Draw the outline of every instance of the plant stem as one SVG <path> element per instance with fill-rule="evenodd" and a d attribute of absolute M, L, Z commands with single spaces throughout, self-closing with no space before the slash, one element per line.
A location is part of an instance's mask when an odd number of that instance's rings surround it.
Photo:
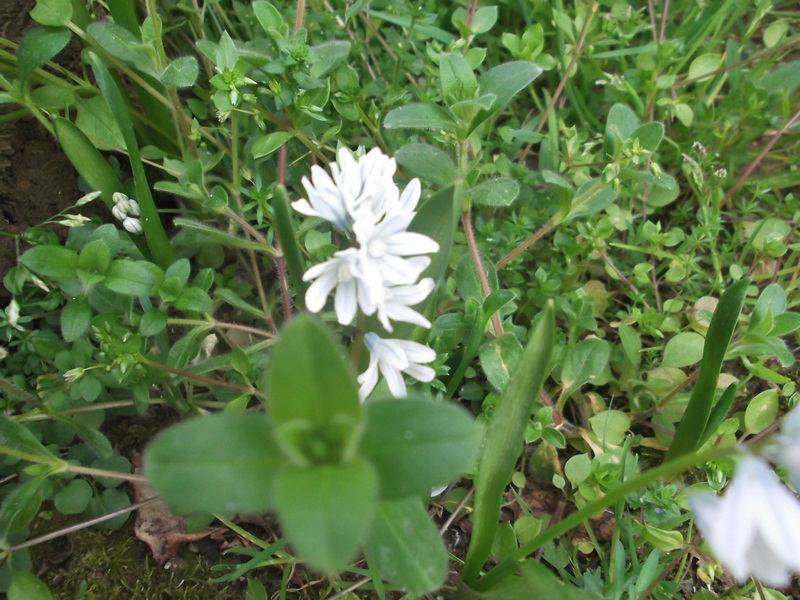
<path fill-rule="evenodd" d="M 112 479 L 116 479 L 134 482 L 145 482 L 146 478 L 140 475 L 129 474 L 118 472 L 90 468 L 67 464 L 63 471 L 95 477 L 102 477 Z"/>
<path fill-rule="evenodd" d="M 484 297 L 488 296 L 491 292 L 491 290 L 486 273 L 481 260 L 471 224 L 471 220 L 469 208 L 462 212 L 462 221 L 469 251 L 481 284 Z M 491 318 L 493 332 L 496 337 L 501 335 L 503 331 L 499 316 L 496 311 Z"/>
<path fill-rule="evenodd" d="M 527 248 L 538 241 L 543 236 L 551 231 L 555 226 L 555 219 L 553 216 L 533 234 L 515 249 L 495 264 L 496 269 L 500 269 L 523 253 Z"/>

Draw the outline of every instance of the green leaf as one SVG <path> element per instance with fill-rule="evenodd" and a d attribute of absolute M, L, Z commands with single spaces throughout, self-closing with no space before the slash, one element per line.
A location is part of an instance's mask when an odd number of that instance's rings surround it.
<path fill-rule="evenodd" d="M 145 50 L 145 45 L 139 37 L 120 25 L 109 21 L 98 21 L 88 26 L 87 33 L 96 41 L 98 45 L 114 57 L 139 70 L 154 76 L 158 75 L 154 68 L 152 55 Z"/>
<path fill-rule="evenodd" d="M 589 419 L 592 430 L 600 440 L 604 446 L 608 444 L 616 446 L 621 445 L 624 440 L 631 425 L 631 421 L 627 414 L 621 411 L 615 410 L 605 410 L 594 415 Z"/>
<path fill-rule="evenodd" d="M 20 261 L 24 266 L 40 275 L 57 280 L 75 279 L 78 260 L 78 256 L 75 251 L 59 246 L 47 246 L 37 246 L 29 249 L 20 257 Z"/>
<path fill-rule="evenodd" d="M 302 255 L 296 233 L 297 229 L 292 219 L 286 187 L 278 185 L 275 190 L 275 196 L 273 200 L 273 207 L 275 218 L 275 225 L 282 248 L 289 277 L 293 292 L 297 298 L 304 298 L 307 284 L 303 281 L 304 265 Z"/>
<path fill-rule="evenodd" d="M 78 514 L 84 511 L 88 505 L 93 495 L 93 490 L 90 484 L 84 480 L 77 479 L 72 481 L 65 487 L 55 494 L 53 499 L 56 509 L 61 513 L 67 515 Z"/>
<path fill-rule="evenodd" d="M 384 119 L 384 127 L 388 129 L 429 129 L 449 131 L 455 131 L 457 127 L 455 120 L 447 111 L 435 105 L 418 103 L 414 103 L 391 110 Z"/>
<path fill-rule="evenodd" d="M 412 397 L 399 402 L 393 399 L 371 401 L 365 405 L 365 430 L 361 442 L 360 453 L 375 465 L 379 477 L 381 497 L 394 497 L 429 494 L 433 487 L 445 485 L 471 468 L 477 454 L 481 433 L 471 417 L 462 409 L 452 404 L 421 397 Z"/>
<path fill-rule="evenodd" d="M 42 25 L 55 27 L 67 25 L 72 17 L 73 10 L 71 0 L 37 0 L 36 5 L 31 11 L 30 15 L 32 19 Z"/>
<path fill-rule="evenodd" d="M 641 147 L 651 153 L 656 151 L 662 140 L 664 133 L 664 125 L 659 122 L 651 122 L 643 125 L 636 129 L 628 138 L 632 140 L 637 138 Z"/>
<path fill-rule="evenodd" d="M 416 176 L 440 186 L 444 187 L 454 182 L 458 175 L 453 161 L 445 152 L 429 144 L 417 143 L 412 143 L 401 147 L 395 152 L 394 157 L 397 162 Z"/>
<path fill-rule="evenodd" d="M 699 448 L 715 433 L 728 416 L 735 400 L 737 389 L 737 384 L 733 383 L 728 386 L 712 410 L 706 427 L 701 437 L 698 441 L 697 446 Z"/>
<path fill-rule="evenodd" d="M 505 333 L 486 343 L 481 349 L 479 355 L 481 366 L 489 382 L 498 392 L 502 392 L 508 382 L 519 359 L 523 352 L 523 347 L 517 338 L 512 333 Z"/>
<path fill-rule="evenodd" d="M 272 354 L 269 377 L 269 411 L 278 426 L 295 421 L 301 421 L 327 428 L 335 420 L 343 416 L 355 423 L 360 420 L 361 410 L 356 379 L 341 347 L 327 328 L 315 318 L 304 314 L 292 319 L 282 332 Z"/>
<path fill-rule="evenodd" d="M 747 433 L 751 434 L 755 434 L 759 433 L 774 423 L 777 417 L 779 405 L 779 397 L 778 390 L 774 389 L 769 389 L 760 393 L 750 400 L 745 411 L 744 422 Z"/>
<path fill-rule="evenodd" d="M 61 27 L 35 27 L 27 32 L 19 43 L 17 54 L 18 78 L 19 82 L 25 82 L 34 71 L 61 52 L 70 40 L 71 33 L 68 29 Z"/>
<path fill-rule="evenodd" d="M 153 309 L 147 311 L 143 314 L 140 322 L 139 323 L 139 332 L 144 336 L 152 336 L 157 334 L 164 330 L 167 324 L 167 314 L 160 310 Z"/>
<path fill-rule="evenodd" d="M 493 206 L 510 206 L 519 194 L 520 188 L 518 183 L 512 179 L 502 177 L 487 181 L 469 189 L 467 193 L 470 201 L 478 205 Z"/>
<path fill-rule="evenodd" d="M 65 341 L 72 342 L 80 338 L 87 329 L 92 319 L 93 313 L 88 301 L 87 297 L 82 295 L 77 297 L 66 304 L 62 310 L 61 315 L 61 330 Z"/>
<path fill-rule="evenodd" d="M 561 374 L 563 389 L 563 396 L 568 397 L 585 384 L 601 377 L 608 365 L 611 352 L 610 344 L 604 340 L 594 337 L 588 337 L 580 342 L 568 352 Z"/>
<path fill-rule="evenodd" d="M 286 462 L 274 438 L 274 427 L 264 415 L 219 413 L 210 416 L 198 417 L 174 426 L 159 434 L 146 449 L 144 457 L 144 473 L 155 491 L 162 495 L 175 512 L 184 514 L 196 512 L 215 513 L 226 515 L 257 513 L 275 509 L 275 480 L 278 472 L 285 466 Z"/>
<path fill-rule="evenodd" d="M 9 456 L 36 463 L 50 464 L 57 468 L 62 465 L 63 461 L 45 448 L 33 434 L 24 426 L 0 415 L 0 453 Z"/>
<path fill-rule="evenodd" d="M 639 126 L 639 120 L 635 112 L 626 105 L 622 104 L 614 104 L 609 111 L 606 123 L 604 138 L 604 147 L 607 154 L 613 157 L 618 156 L 625 140 L 629 139 L 631 135 Z"/>
<path fill-rule="evenodd" d="M 78 260 L 77 267 L 86 274 L 96 275 L 98 282 L 109 268 L 111 261 L 111 252 L 105 239 L 95 239 L 86 244 L 81 251 Z"/>
<path fill-rule="evenodd" d="M 571 203 L 570 209 L 568 215 L 562 220 L 565 222 L 579 217 L 583 217 L 592 215 L 603 210 L 613 203 L 617 196 L 616 193 L 610 185 L 604 183 L 598 179 L 592 179 L 584 184 L 576 191 Z"/>
<path fill-rule="evenodd" d="M 671 338 L 665 347 L 662 360 L 662 366 L 679 368 L 693 365 L 700 361 L 702 357 L 705 340 L 700 334 L 693 332 L 682 332 Z"/>
<path fill-rule="evenodd" d="M 40 580 L 37 576 L 29 572 L 12 570 L 12 580 L 7 592 L 7 596 L 8 600 L 52 600 L 53 597 L 45 583 Z"/>
<path fill-rule="evenodd" d="M 462 55 L 453 53 L 443 53 L 440 58 L 440 80 L 443 96 L 447 99 L 459 100 L 459 99 L 472 97 L 476 91 L 478 86 L 477 81 L 472 69 Z"/>
<path fill-rule="evenodd" d="M 324 77 L 346 60 L 350 53 L 351 45 L 350 41 L 340 40 L 331 40 L 309 47 L 309 72 L 313 77 L 320 78 Z"/>
<path fill-rule="evenodd" d="M 483 111 L 471 122 L 469 133 L 490 116 L 495 114 L 503 108 L 514 96 L 531 83 L 541 74 L 542 70 L 538 65 L 528 61 L 512 61 L 493 68 L 482 75 L 478 80 L 481 94 L 493 94 L 495 98 L 489 109 Z"/>
<path fill-rule="evenodd" d="M 465 301 L 469 299 L 475 299 L 482 303 L 485 297 L 478 273 L 471 256 L 467 253 L 460 258 L 455 270 L 454 277 L 459 293 Z M 480 259 L 489 284 L 490 290 L 497 290 L 498 286 L 497 272 L 492 261 L 491 261 L 484 255 L 480 253 Z"/>
<path fill-rule="evenodd" d="M 572 486 L 576 487 L 590 476 L 591 472 L 591 458 L 586 454 L 578 454 L 568 459 L 564 466 L 564 474 Z"/>
<path fill-rule="evenodd" d="M 159 80 L 165 84 L 177 88 L 184 88 L 193 86 L 199 74 L 199 68 L 197 60 L 194 56 L 185 56 L 174 60 L 166 67 Z"/>
<path fill-rule="evenodd" d="M 479 586 L 479 592 L 467 588 L 461 598 L 479 598 L 483 600 L 529 600 L 533 598 L 545 598 L 549 600 L 599 600 L 601 597 L 564 582 L 552 571 L 543 564 L 534 559 L 529 559 L 520 563 L 515 571 L 511 571 L 487 589 Z M 462 583 L 459 592 L 466 587 L 466 583 Z"/>
<path fill-rule="evenodd" d="M 100 95 L 85 100 L 81 99 L 78 103 L 78 109 L 75 124 L 98 149 L 106 151 L 111 150 L 126 150 L 126 144 L 119 127 L 106 101 Z"/>
<path fill-rule="evenodd" d="M 204 313 L 210 312 L 212 308 L 212 301 L 209 295 L 201 289 L 196 287 L 185 288 L 173 305 L 175 308 L 184 312 L 193 311 Z"/>
<path fill-rule="evenodd" d="M 722 56 L 717 53 L 707 53 L 699 56 L 693 60 L 689 67 L 688 75 L 688 79 L 692 80 L 704 78 L 718 69 L 721 65 Z"/>
<path fill-rule="evenodd" d="M 377 513 L 364 546 L 365 555 L 371 568 L 377 571 L 383 578 L 415 596 L 419 596 L 436 590 L 442 585 L 447 573 L 447 554 L 437 529 L 429 517 L 422 503 L 416 498 L 402 498 L 394 500 L 384 500 L 378 504 Z"/>
<path fill-rule="evenodd" d="M 49 473 L 43 473 L 19 485 L 6 495 L 0 508 L 0 546 L 4 546 L 10 536 L 28 526 L 37 514 L 42 501 L 42 485 Z"/>
<path fill-rule="evenodd" d="M 53 122 L 55 134 L 60 146 L 78 173 L 86 182 L 90 189 L 101 191 L 101 197 L 110 210 L 114 205 L 112 198 L 114 192 L 123 192 L 123 187 L 114 171 L 103 156 L 81 130 L 71 122 L 55 116 Z"/>
<path fill-rule="evenodd" d="M 271 154 L 280 148 L 285 143 L 294 138 L 292 133 L 281 131 L 262 136 L 256 139 L 251 148 L 251 154 L 254 159 L 262 158 Z"/>
<path fill-rule="evenodd" d="M 147 261 L 135 261 L 118 259 L 112 262 L 103 281 L 103 285 L 113 291 L 126 296 L 146 296 L 150 295 L 163 278 L 163 271 L 156 265 Z"/>
<path fill-rule="evenodd" d="M 311 468 L 285 470 L 279 474 L 276 487 L 277 510 L 282 528 L 298 556 L 313 569 L 328 574 L 344 569 L 355 556 L 366 536 L 377 507 L 377 477 L 370 464 L 361 459 L 348 464 L 315 466 Z"/>
<path fill-rule="evenodd" d="M 498 400 L 486 434 L 475 480 L 475 496 L 472 539 L 468 552 L 464 569 L 464 581 L 470 584 L 477 580 L 481 569 L 489 555 L 498 524 L 503 494 L 513 472 L 517 459 L 521 452 L 526 428 L 534 402 L 548 372 L 547 368 L 555 341 L 555 322 L 553 301 L 549 301 L 534 328 L 524 351 L 508 384 Z"/>
<path fill-rule="evenodd" d="M 258 0 L 252 4 L 253 12 L 265 32 L 271 37 L 275 34 L 280 37 L 286 36 L 288 32 L 288 27 L 279 11 L 271 4 L 264 0 Z"/>
<path fill-rule="evenodd" d="M 238 237 L 200 222 L 184 218 L 176 218 L 172 221 L 174 225 L 190 229 L 212 240 L 231 247 L 262 252 L 274 256 L 278 255 L 277 251 L 271 245 Z"/>
<path fill-rule="evenodd" d="M 702 439 L 708 424 L 721 367 L 741 310 L 750 280 L 746 278 L 730 286 L 722 295 L 708 329 L 698 379 L 686 409 L 677 427 L 674 438 L 666 457 L 667 461 L 695 450 Z"/>

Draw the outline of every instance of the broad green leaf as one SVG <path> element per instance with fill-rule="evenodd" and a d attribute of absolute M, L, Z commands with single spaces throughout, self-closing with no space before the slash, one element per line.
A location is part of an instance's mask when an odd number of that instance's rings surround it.
<path fill-rule="evenodd" d="M 689 80 L 704 78 L 714 72 L 720 67 L 722 59 L 721 55 L 716 53 L 707 53 L 699 56 L 693 60 L 689 67 L 688 76 Z"/>
<path fill-rule="evenodd" d="M 460 258 L 456 266 L 454 276 L 457 288 L 460 294 L 465 301 L 471 298 L 477 300 L 482 303 L 485 296 L 478 274 L 471 256 L 467 253 Z M 480 254 L 481 262 L 488 281 L 490 290 L 497 290 L 498 286 L 497 272 L 492 261 L 490 261 L 485 255 Z"/>
<path fill-rule="evenodd" d="M 57 280 L 75 279 L 78 260 L 78 256 L 75 251 L 59 246 L 36 246 L 26 251 L 19 260 L 24 266 L 40 275 Z"/>
<path fill-rule="evenodd" d="M 746 432 L 750 434 L 755 434 L 759 433 L 774 423 L 777 417 L 779 405 L 779 397 L 778 390 L 774 389 L 769 389 L 760 393 L 750 400 L 745 411 L 744 420 Z"/>
<path fill-rule="evenodd" d="M 119 127 L 106 101 L 100 96 L 78 101 L 78 109 L 75 124 L 98 149 L 106 151 L 111 150 L 126 150 L 126 144 Z"/>
<path fill-rule="evenodd" d="M 187 287 L 180 295 L 174 304 L 175 308 L 184 312 L 191 311 L 206 313 L 211 311 L 212 307 L 212 301 L 209 295 L 204 291 L 196 287 Z"/>
<path fill-rule="evenodd" d="M 163 277 L 163 271 L 153 263 L 146 261 L 135 261 L 118 259 L 112 262 L 103 281 L 103 285 L 113 291 L 126 296 L 148 296 L 161 281 Z"/>
<path fill-rule="evenodd" d="M 451 53 L 443 53 L 440 58 L 440 81 L 443 95 L 446 99 L 457 100 L 471 98 L 474 94 L 478 86 L 476 78 L 471 67 L 461 54 Z"/>
<path fill-rule="evenodd" d="M 443 584 L 447 571 L 447 553 L 437 530 L 418 498 L 401 498 L 393 500 L 385 500 L 378 503 L 376 516 L 364 546 L 364 550 L 369 566 L 374 569 L 385 579 L 413 595 L 418 596 L 435 591 Z"/>
<path fill-rule="evenodd" d="M 470 469 L 477 454 L 480 438 L 480 431 L 471 417 L 462 409 L 452 404 L 421 397 L 411 397 L 399 402 L 393 399 L 371 401 L 365 405 L 365 428 L 359 452 L 376 466 L 380 482 L 381 497 L 397 497 L 429 494 L 431 489 L 448 483 Z"/>
<path fill-rule="evenodd" d="M 42 501 L 42 492 L 41 487 L 49 473 L 43 473 L 17 486 L 6 495 L 0 508 L 0 547 L 4 546 L 9 537 L 29 525 L 37 514 Z"/>
<path fill-rule="evenodd" d="M 295 137 L 292 133 L 281 131 L 262 136 L 256 139 L 251 148 L 251 154 L 254 159 L 262 158 L 271 154 L 280 148 L 284 144 Z"/>
<path fill-rule="evenodd" d="M 645 523 L 642 533 L 642 539 L 664 553 L 672 552 L 683 547 L 685 543 L 683 535 L 680 531 L 672 531 L 660 529 Z"/>
<path fill-rule="evenodd" d="M 647 205 L 651 207 L 657 208 L 665 206 L 676 200 L 680 192 L 680 188 L 675 178 L 670 175 L 665 173 L 660 177 L 650 189 L 647 199 Z"/>
<path fill-rule="evenodd" d="M 761 89 L 766 90 L 768 94 L 778 94 L 791 93 L 800 86 L 800 60 L 793 60 L 779 66 L 771 71 L 765 73 L 757 83 L 757 87 Z"/>
<path fill-rule="evenodd" d="M 489 70 L 478 79 L 481 94 L 493 94 L 495 98 L 490 108 L 480 113 L 473 121 L 470 126 L 470 133 L 483 121 L 500 110 L 518 93 L 537 78 L 543 70 L 537 65 L 528 61 L 513 61 L 499 65 Z"/>
<path fill-rule="evenodd" d="M 632 327 L 624 324 L 619 327 L 618 331 L 621 343 L 627 359 L 634 367 L 638 367 L 641 361 L 641 356 L 640 352 L 642 348 L 641 335 Z"/>
<path fill-rule="evenodd" d="M 475 582 L 490 552 L 497 528 L 504 490 L 510 479 L 521 451 L 526 428 L 535 399 L 548 372 L 547 368 L 555 341 L 555 327 L 554 306 L 551 300 L 546 306 L 531 334 L 525 349 L 508 384 L 498 400 L 484 440 L 484 449 L 479 461 L 475 484 L 475 493 L 472 540 L 468 552 L 464 569 L 464 581 L 470 584 Z"/>
<path fill-rule="evenodd" d="M 279 11 L 271 4 L 264 0 L 258 0 L 252 4 L 253 13 L 265 32 L 271 37 L 275 35 L 282 37 L 288 33 L 288 27 Z"/>
<path fill-rule="evenodd" d="M 8 600 L 52 600 L 53 596 L 44 582 L 31 572 L 12 570 L 12 580 L 7 592 L 7 596 Z"/>
<path fill-rule="evenodd" d="M 510 206 L 519 194 L 520 188 L 518 183 L 513 179 L 501 177 L 487 181 L 469 189 L 467 192 L 470 201 L 478 205 L 495 206 Z"/>
<path fill-rule="evenodd" d="M 86 244 L 81 250 L 78 259 L 77 267 L 86 274 L 96 275 L 99 281 L 106 272 L 110 266 L 112 253 L 105 239 L 94 239 Z"/>
<path fill-rule="evenodd" d="M 604 146 L 606 153 L 613 157 L 617 157 L 622 147 L 622 143 L 629 138 L 634 131 L 639 127 L 639 119 L 635 112 L 626 105 L 622 104 L 614 104 L 609 111 L 606 123 L 604 138 Z"/>
<path fill-rule="evenodd" d="M 139 70 L 154 76 L 158 76 L 153 67 L 153 57 L 145 49 L 145 45 L 140 38 L 124 27 L 109 21 L 97 21 L 87 27 L 87 32 L 103 49 L 116 58 Z"/>
<path fill-rule="evenodd" d="M 729 344 L 734 332 L 750 280 L 746 278 L 730 286 L 722 295 L 708 329 L 698 378 L 686 409 L 679 423 L 672 443 L 666 457 L 667 461 L 679 457 L 696 449 L 702 440 L 708 424 L 721 367 Z"/>
<path fill-rule="evenodd" d="M 81 130 L 71 122 L 55 116 L 53 122 L 55 134 L 62 149 L 79 174 L 86 182 L 90 189 L 101 191 L 101 197 L 110 210 L 114 205 L 112 198 L 114 192 L 123 192 L 123 187 L 114 171 L 103 156 Z"/>
<path fill-rule="evenodd" d="M 324 77 L 346 60 L 350 53 L 351 45 L 350 41 L 340 40 L 332 40 L 317 44 L 309 48 L 309 61 L 310 67 L 309 71 L 312 76 L 318 78 Z"/>
<path fill-rule="evenodd" d="M 605 410 L 594 415 L 589 419 L 592 430 L 600 440 L 602 444 L 619 445 L 623 442 L 631 425 L 630 419 L 626 413 L 616 410 Z"/>
<path fill-rule="evenodd" d="M 30 15 L 32 19 L 42 25 L 55 27 L 67 25 L 72 17 L 73 11 L 71 0 L 36 0 L 36 6 L 31 10 Z"/>
<path fill-rule="evenodd" d="M 371 465 L 362 459 L 347 464 L 314 466 L 309 468 L 283 470 L 278 476 L 276 487 L 277 512 L 284 532 L 298 556 L 313 569 L 328 574 L 344 569 L 355 556 L 367 534 L 377 507 L 377 477 Z"/>
<path fill-rule="evenodd" d="M 445 152 L 429 144 L 417 143 L 412 143 L 401 147 L 395 152 L 394 157 L 397 162 L 408 170 L 414 175 L 443 187 L 449 185 L 455 181 L 458 175 L 453 161 Z"/>
<path fill-rule="evenodd" d="M 764 334 L 768 334 L 773 328 L 774 318 L 785 313 L 787 305 L 786 296 L 782 287 L 776 282 L 765 287 L 762 291 L 752 310 L 748 327 L 748 333 L 753 332 Z"/>
<path fill-rule="evenodd" d="M 53 499 L 55 507 L 60 513 L 65 515 L 78 514 L 84 511 L 88 505 L 93 495 L 93 490 L 91 485 L 86 481 L 82 479 L 75 479 L 68 484 L 56 493 Z"/>
<path fill-rule="evenodd" d="M 360 418 L 361 410 L 356 379 L 341 347 L 327 328 L 315 318 L 304 314 L 292 319 L 284 329 L 272 353 L 269 376 L 269 411 L 278 426 L 297 421 L 306 422 L 322 428 L 330 427 L 334 421 L 343 416 L 355 424 Z"/>
<path fill-rule="evenodd" d="M 454 131 L 457 127 L 455 120 L 446 110 L 431 104 L 415 103 L 395 108 L 387 114 L 384 120 L 384 127 L 388 129 L 429 129 L 449 131 Z"/>
<path fill-rule="evenodd" d="M 24 83 L 34 71 L 61 52 L 70 40 L 71 34 L 68 29 L 61 27 L 35 27 L 27 32 L 19 43 L 17 54 L 18 80 Z"/>
<path fill-rule="evenodd" d="M 91 321 L 93 313 L 86 296 L 78 296 L 66 304 L 62 310 L 61 315 L 61 330 L 65 341 L 72 342 L 83 336 Z"/>
<path fill-rule="evenodd" d="M 178 88 L 184 88 L 193 86 L 199 74 L 199 68 L 197 60 L 194 56 L 185 56 L 174 60 L 166 67 L 159 80 L 166 85 Z"/>
<path fill-rule="evenodd" d="M 39 441 L 25 426 L 0 415 L 0 453 L 9 456 L 32 462 L 50 464 L 57 466 L 62 465 L 62 460 L 46 449 Z"/>
<path fill-rule="evenodd" d="M 638 128 L 631 134 L 629 139 L 638 139 L 641 147 L 650 152 L 655 152 L 660 144 L 664 134 L 664 125 L 659 122 L 651 122 L 643 125 Z"/>
<path fill-rule="evenodd" d="M 572 486 L 576 487 L 590 476 L 591 472 L 591 458 L 586 454 L 578 454 L 568 459 L 564 466 L 564 474 Z"/>
<path fill-rule="evenodd" d="M 693 365 L 700 361 L 702 357 L 705 340 L 700 334 L 693 332 L 682 332 L 671 338 L 665 347 L 662 360 L 662 366 L 680 368 Z"/>
<path fill-rule="evenodd" d="M 597 379 L 603 375 L 608 365 L 611 352 L 610 345 L 604 340 L 594 337 L 588 337 L 580 342 L 568 352 L 561 374 L 564 397 L 568 397 L 585 384 Z"/>
<path fill-rule="evenodd" d="M 523 347 L 517 338 L 512 333 L 506 333 L 494 338 L 482 347 L 479 353 L 480 364 L 489 382 L 497 391 L 502 392 L 508 382 L 519 359 L 523 352 Z"/>
<path fill-rule="evenodd" d="M 175 512 L 184 514 L 201 512 L 228 515 L 264 512 L 275 508 L 275 480 L 278 473 L 287 464 L 273 436 L 274 427 L 264 415 L 219 413 L 209 416 L 197 417 L 174 426 L 160 433 L 148 446 L 144 455 L 144 473 L 155 491 L 162 495 Z"/>
<path fill-rule="evenodd" d="M 261 582 L 256 579 L 247 577 L 247 586 L 245 600 L 269 600 L 266 590 Z"/>

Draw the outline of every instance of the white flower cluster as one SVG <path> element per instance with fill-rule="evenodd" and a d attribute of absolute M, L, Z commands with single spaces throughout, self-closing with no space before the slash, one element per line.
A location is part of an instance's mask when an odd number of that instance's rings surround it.
<path fill-rule="evenodd" d="M 712 551 L 740 582 L 752 576 L 770 586 L 783 587 L 789 585 L 793 573 L 800 573 L 800 502 L 795 494 L 785 487 L 764 459 L 747 453 L 738 463 L 732 482 L 723 497 L 702 493 L 695 494 L 688 498 L 697 523 Z M 794 409 L 784 420 L 781 433 L 774 444 L 767 449 L 765 456 L 785 469 L 793 486 L 800 491 L 800 409 Z"/>
<path fill-rule="evenodd" d="M 343 325 L 351 324 L 359 308 L 367 316 L 375 315 L 387 332 L 393 332 L 392 321 L 405 322 L 429 328 L 431 323 L 411 307 L 421 303 L 432 291 L 435 284 L 431 278 L 418 279 L 432 261 L 425 254 L 437 252 L 440 246 L 426 235 L 406 231 L 414 216 L 421 192 L 419 180 L 414 178 L 401 193 L 393 179 L 396 169 L 396 161 L 375 148 L 357 160 L 348 149 L 340 149 L 335 163 L 331 163 L 331 177 L 319 166 L 312 166 L 311 180 L 304 177 L 302 182 L 309 197 L 292 203 L 293 208 L 304 215 L 319 217 L 329 222 L 353 243 L 351 247 L 335 252 L 332 259 L 310 268 L 304 275 L 304 281 L 312 281 L 304 300 L 309 311 L 320 312 L 330 294 L 334 292 L 334 307 L 338 322 Z M 384 339 L 369 331 L 365 336 L 365 344 L 370 352 L 370 365 L 359 378 L 361 399 L 365 399 L 377 384 L 379 370 L 384 376 L 394 397 L 406 397 L 406 388 L 401 372 L 423 382 L 432 381 L 434 369 L 421 365 L 435 360 L 434 351 L 419 343 L 394 339 Z"/>
<path fill-rule="evenodd" d="M 139 217 L 140 215 L 138 203 L 133 199 L 128 198 L 125 194 L 119 192 L 115 192 L 112 197 L 114 204 L 112 211 L 113 215 L 122 223 L 124 228 L 129 232 L 133 234 L 142 235 L 143 229 Z"/>

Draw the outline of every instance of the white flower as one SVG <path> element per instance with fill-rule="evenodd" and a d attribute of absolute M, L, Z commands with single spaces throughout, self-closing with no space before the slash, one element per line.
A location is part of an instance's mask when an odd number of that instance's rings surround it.
<path fill-rule="evenodd" d="M 439 245 L 431 238 L 422 234 L 406 231 L 413 217 L 413 213 L 396 213 L 390 214 L 376 226 L 364 220 L 354 223 L 353 227 L 359 246 L 359 257 L 364 280 L 368 287 L 370 297 L 375 304 L 381 299 L 383 287 L 389 285 L 404 285 L 413 284 L 424 269 L 418 270 L 417 264 L 404 258 L 439 251 Z"/>
<path fill-rule="evenodd" d="M 393 331 L 390 320 L 404 322 L 430 328 L 431 324 L 428 320 L 416 311 L 410 308 L 420 303 L 431 293 L 435 286 L 433 279 L 427 277 L 414 285 L 407 285 L 383 287 L 383 296 L 379 302 L 373 306 L 380 322 L 389 333 Z M 362 304 L 365 314 L 370 315 L 374 312 L 369 309 L 373 307 L 368 298 Z"/>
<path fill-rule="evenodd" d="M 436 376 L 433 368 L 420 364 L 434 361 L 437 355 L 433 350 L 421 344 L 410 341 L 395 339 L 383 339 L 370 331 L 364 335 L 365 344 L 370 353 L 370 359 L 368 367 L 358 378 L 360 385 L 359 394 L 362 401 L 366 399 L 377 384 L 379 371 L 386 378 L 391 394 L 396 398 L 404 398 L 407 394 L 405 382 L 401 373 L 405 373 L 422 382 L 429 382 Z"/>
<path fill-rule="evenodd" d="M 796 407 L 786 415 L 782 423 L 780 434 L 774 438 L 775 444 L 767 448 L 766 453 L 767 457 L 782 466 L 788 473 L 790 482 L 796 491 L 800 491 L 800 407 Z"/>
<path fill-rule="evenodd" d="M 323 308 L 329 294 L 336 289 L 334 304 L 338 322 L 343 325 L 350 324 L 355 316 L 357 307 L 359 290 L 358 281 L 360 274 L 358 266 L 358 254 L 356 249 L 351 248 L 336 252 L 333 259 L 314 266 L 307 270 L 303 277 L 304 281 L 317 280 L 306 290 L 305 301 L 307 309 L 314 313 L 318 312 Z"/>
<path fill-rule="evenodd" d="M 127 217 L 122 221 L 123 226 L 128 232 L 133 234 L 140 235 L 143 233 L 143 229 L 141 223 L 139 219 L 134 217 Z"/>
<path fill-rule="evenodd" d="M 689 497 L 689 503 L 699 527 L 712 551 L 740 582 L 752 576 L 770 586 L 783 587 L 790 583 L 791 573 L 800 573 L 800 502 L 780 481 L 764 460 L 746 454 L 738 463 L 733 480 L 723 497 L 700 493 Z"/>
<path fill-rule="evenodd" d="M 392 178 L 396 169 L 395 161 L 382 153 L 377 147 L 373 149 L 357 161 L 349 150 L 343 148 L 338 152 L 337 162 L 330 165 L 332 178 L 321 167 L 314 165 L 311 170 L 311 182 L 305 177 L 301 180 L 309 197 L 292 203 L 293 208 L 302 214 L 319 217 L 331 223 L 340 231 L 348 232 L 355 220 L 377 221 L 385 214 L 387 206 L 398 205 L 399 191 Z"/>

